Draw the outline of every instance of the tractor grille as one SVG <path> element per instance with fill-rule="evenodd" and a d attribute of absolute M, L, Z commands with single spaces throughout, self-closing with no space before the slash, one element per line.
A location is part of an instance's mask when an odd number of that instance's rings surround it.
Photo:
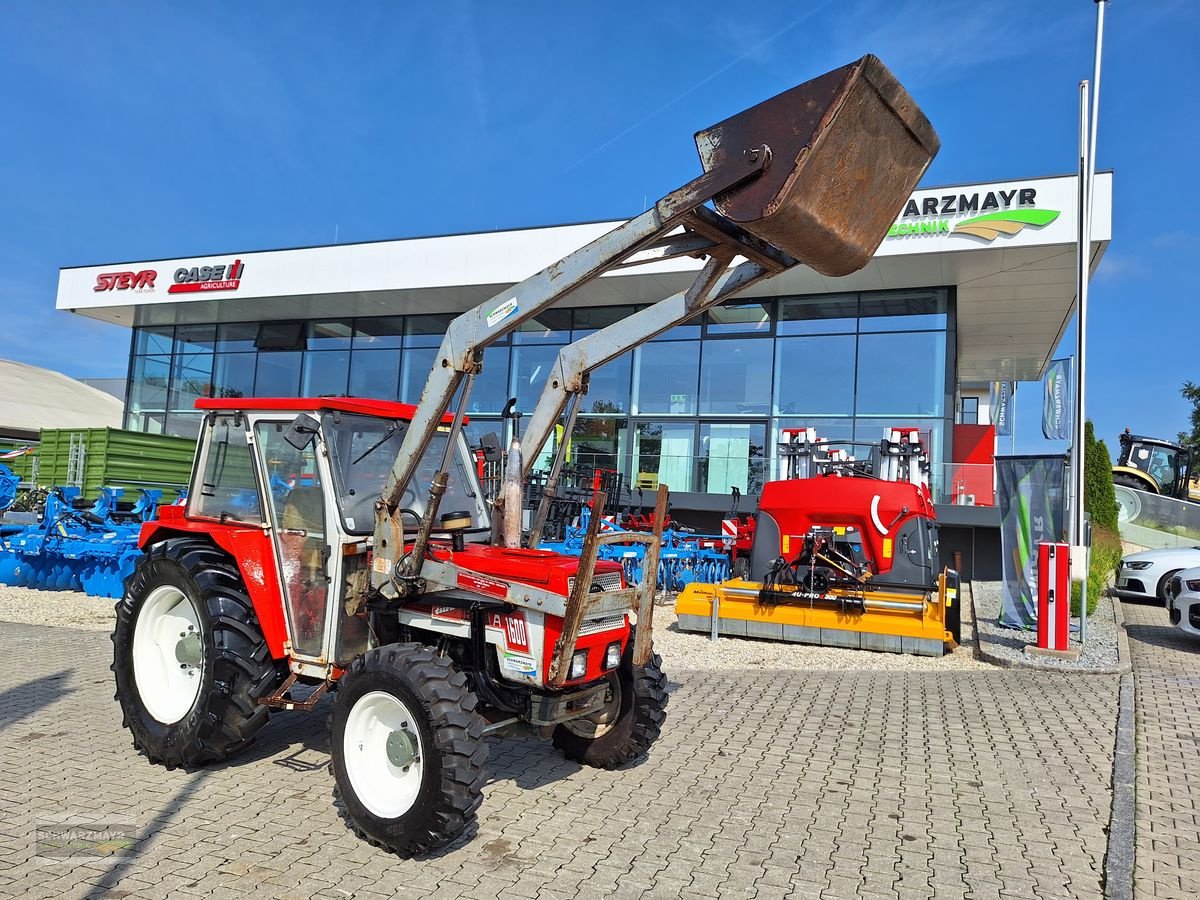
<path fill-rule="evenodd" d="M 584 621 L 580 630 L 580 635 L 583 636 L 601 632 L 619 629 L 624 626 L 624 615 L 611 615 Z"/>
<path fill-rule="evenodd" d="M 593 590 L 599 589 L 606 592 L 619 590 L 622 588 L 621 579 L 621 573 L 617 572 L 609 573 L 598 573 L 593 576 L 592 585 Z M 576 580 L 575 576 L 569 576 L 567 583 L 569 593 L 574 590 Z"/>

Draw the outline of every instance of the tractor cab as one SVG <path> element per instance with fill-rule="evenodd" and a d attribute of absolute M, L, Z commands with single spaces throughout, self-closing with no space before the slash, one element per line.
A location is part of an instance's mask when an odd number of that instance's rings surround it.
<path fill-rule="evenodd" d="M 190 530 L 211 522 L 229 532 L 255 527 L 266 537 L 258 549 L 260 570 L 280 572 L 283 617 L 275 644 L 282 650 L 286 641 L 295 673 L 324 677 L 329 664 L 343 666 L 368 648 L 370 628 L 355 597 L 361 593 L 369 572 L 375 506 L 412 414 L 412 406 L 391 402 L 345 398 L 307 399 L 199 400 L 197 406 L 207 411 L 186 506 L 166 518 L 167 523 L 184 519 Z M 461 433 L 442 507 L 444 527 L 439 536 L 478 541 L 490 531 L 489 512 L 481 492 L 471 454 Z M 419 466 L 416 485 L 429 482 L 443 459 L 449 427 L 438 430 Z M 404 516 L 414 528 L 425 512 L 425 493 L 410 489 L 400 499 Z M 146 533 L 156 535 L 159 525 L 149 525 Z"/>
<path fill-rule="evenodd" d="M 1120 450 L 1117 463 L 1113 470 L 1114 482 L 1119 485 L 1184 500 L 1197 498 L 1200 494 L 1200 486 L 1195 481 L 1191 448 L 1156 438 L 1131 434 L 1128 428 L 1120 435 Z"/>

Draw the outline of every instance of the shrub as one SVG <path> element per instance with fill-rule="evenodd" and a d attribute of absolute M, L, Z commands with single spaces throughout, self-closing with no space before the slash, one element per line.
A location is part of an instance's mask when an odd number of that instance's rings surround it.
<path fill-rule="evenodd" d="M 1123 554 L 1119 534 L 1113 529 L 1093 523 L 1091 548 L 1088 577 L 1088 615 L 1092 614 L 1107 582 L 1109 575 L 1113 573 Z M 1071 615 L 1079 615 L 1081 584 L 1072 583 L 1072 602 Z"/>
<path fill-rule="evenodd" d="M 1092 421 L 1088 420 L 1085 425 L 1085 473 L 1084 482 L 1085 501 L 1084 508 L 1090 513 L 1093 528 L 1102 526 L 1116 532 L 1118 525 L 1118 507 L 1113 486 L 1111 457 L 1104 441 L 1095 439 Z"/>

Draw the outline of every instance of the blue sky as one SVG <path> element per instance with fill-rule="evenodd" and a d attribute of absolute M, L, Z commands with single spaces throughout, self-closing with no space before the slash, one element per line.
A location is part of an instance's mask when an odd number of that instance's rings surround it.
<path fill-rule="evenodd" d="M 1077 82 L 1091 73 L 1094 6 L 1091 0 L 1013 0 L 1003 3 L 909 0 L 828 0 L 810 3 L 482 4 L 2 3 L 0 25 L 8 38 L 0 64 L 0 201 L 4 213 L 0 230 L 0 355 L 84 376 L 124 375 L 129 332 L 53 310 L 58 266 L 333 242 L 491 229 L 627 216 L 699 172 L 691 133 L 731 113 L 869 51 L 881 56 L 915 96 L 939 131 L 944 147 L 924 180 L 928 185 L 1072 172 L 1076 155 Z M 1184 379 L 1200 380 L 1192 344 L 1195 287 L 1186 267 L 1197 198 L 1194 149 L 1200 142 L 1195 85 L 1200 82 L 1200 7 L 1188 0 L 1114 1 L 1108 15 L 1098 162 L 1116 170 L 1114 240 L 1093 283 L 1089 340 L 1089 413 L 1112 448 L 1120 428 L 1169 436 L 1186 426 L 1187 408 L 1177 392 Z M 1028 383 L 1018 390 L 1018 450 L 1055 450 L 1039 436 L 1039 387 Z"/>

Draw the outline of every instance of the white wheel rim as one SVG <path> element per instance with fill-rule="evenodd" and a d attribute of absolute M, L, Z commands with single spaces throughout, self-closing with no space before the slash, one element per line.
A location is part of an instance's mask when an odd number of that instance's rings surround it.
<path fill-rule="evenodd" d="M 395 819 L 407 813 L 416 802 L 422 783 L 425 760 L 425 750 L 416 718 L 405 703 L 390 693 L 373 690 L 356 701 L 347 718 L 343 741 L 345 768 L 356 797 L 374 815 L 383 819 Z"/>
<path fill-rule="evenodd" d="M 203 637 L 197 612 L 189 598 L 175 586 L 163 585 L 152 591 L 137 616 L 133 642 L 133 666 L 135 683 L 142 702 L 151 716 L 162 724 L 171 725 L 183 719 L 196 703 L 201 683 Z"/>
<path fill-rule="evenodd" d="M 1123 485 L 1114 485 L 1114 493 L 1118 504 L 1119 522 L 1135 522 L 1140 515 L 1142 503 L 1140 499 L 1134 491 Z"/>

